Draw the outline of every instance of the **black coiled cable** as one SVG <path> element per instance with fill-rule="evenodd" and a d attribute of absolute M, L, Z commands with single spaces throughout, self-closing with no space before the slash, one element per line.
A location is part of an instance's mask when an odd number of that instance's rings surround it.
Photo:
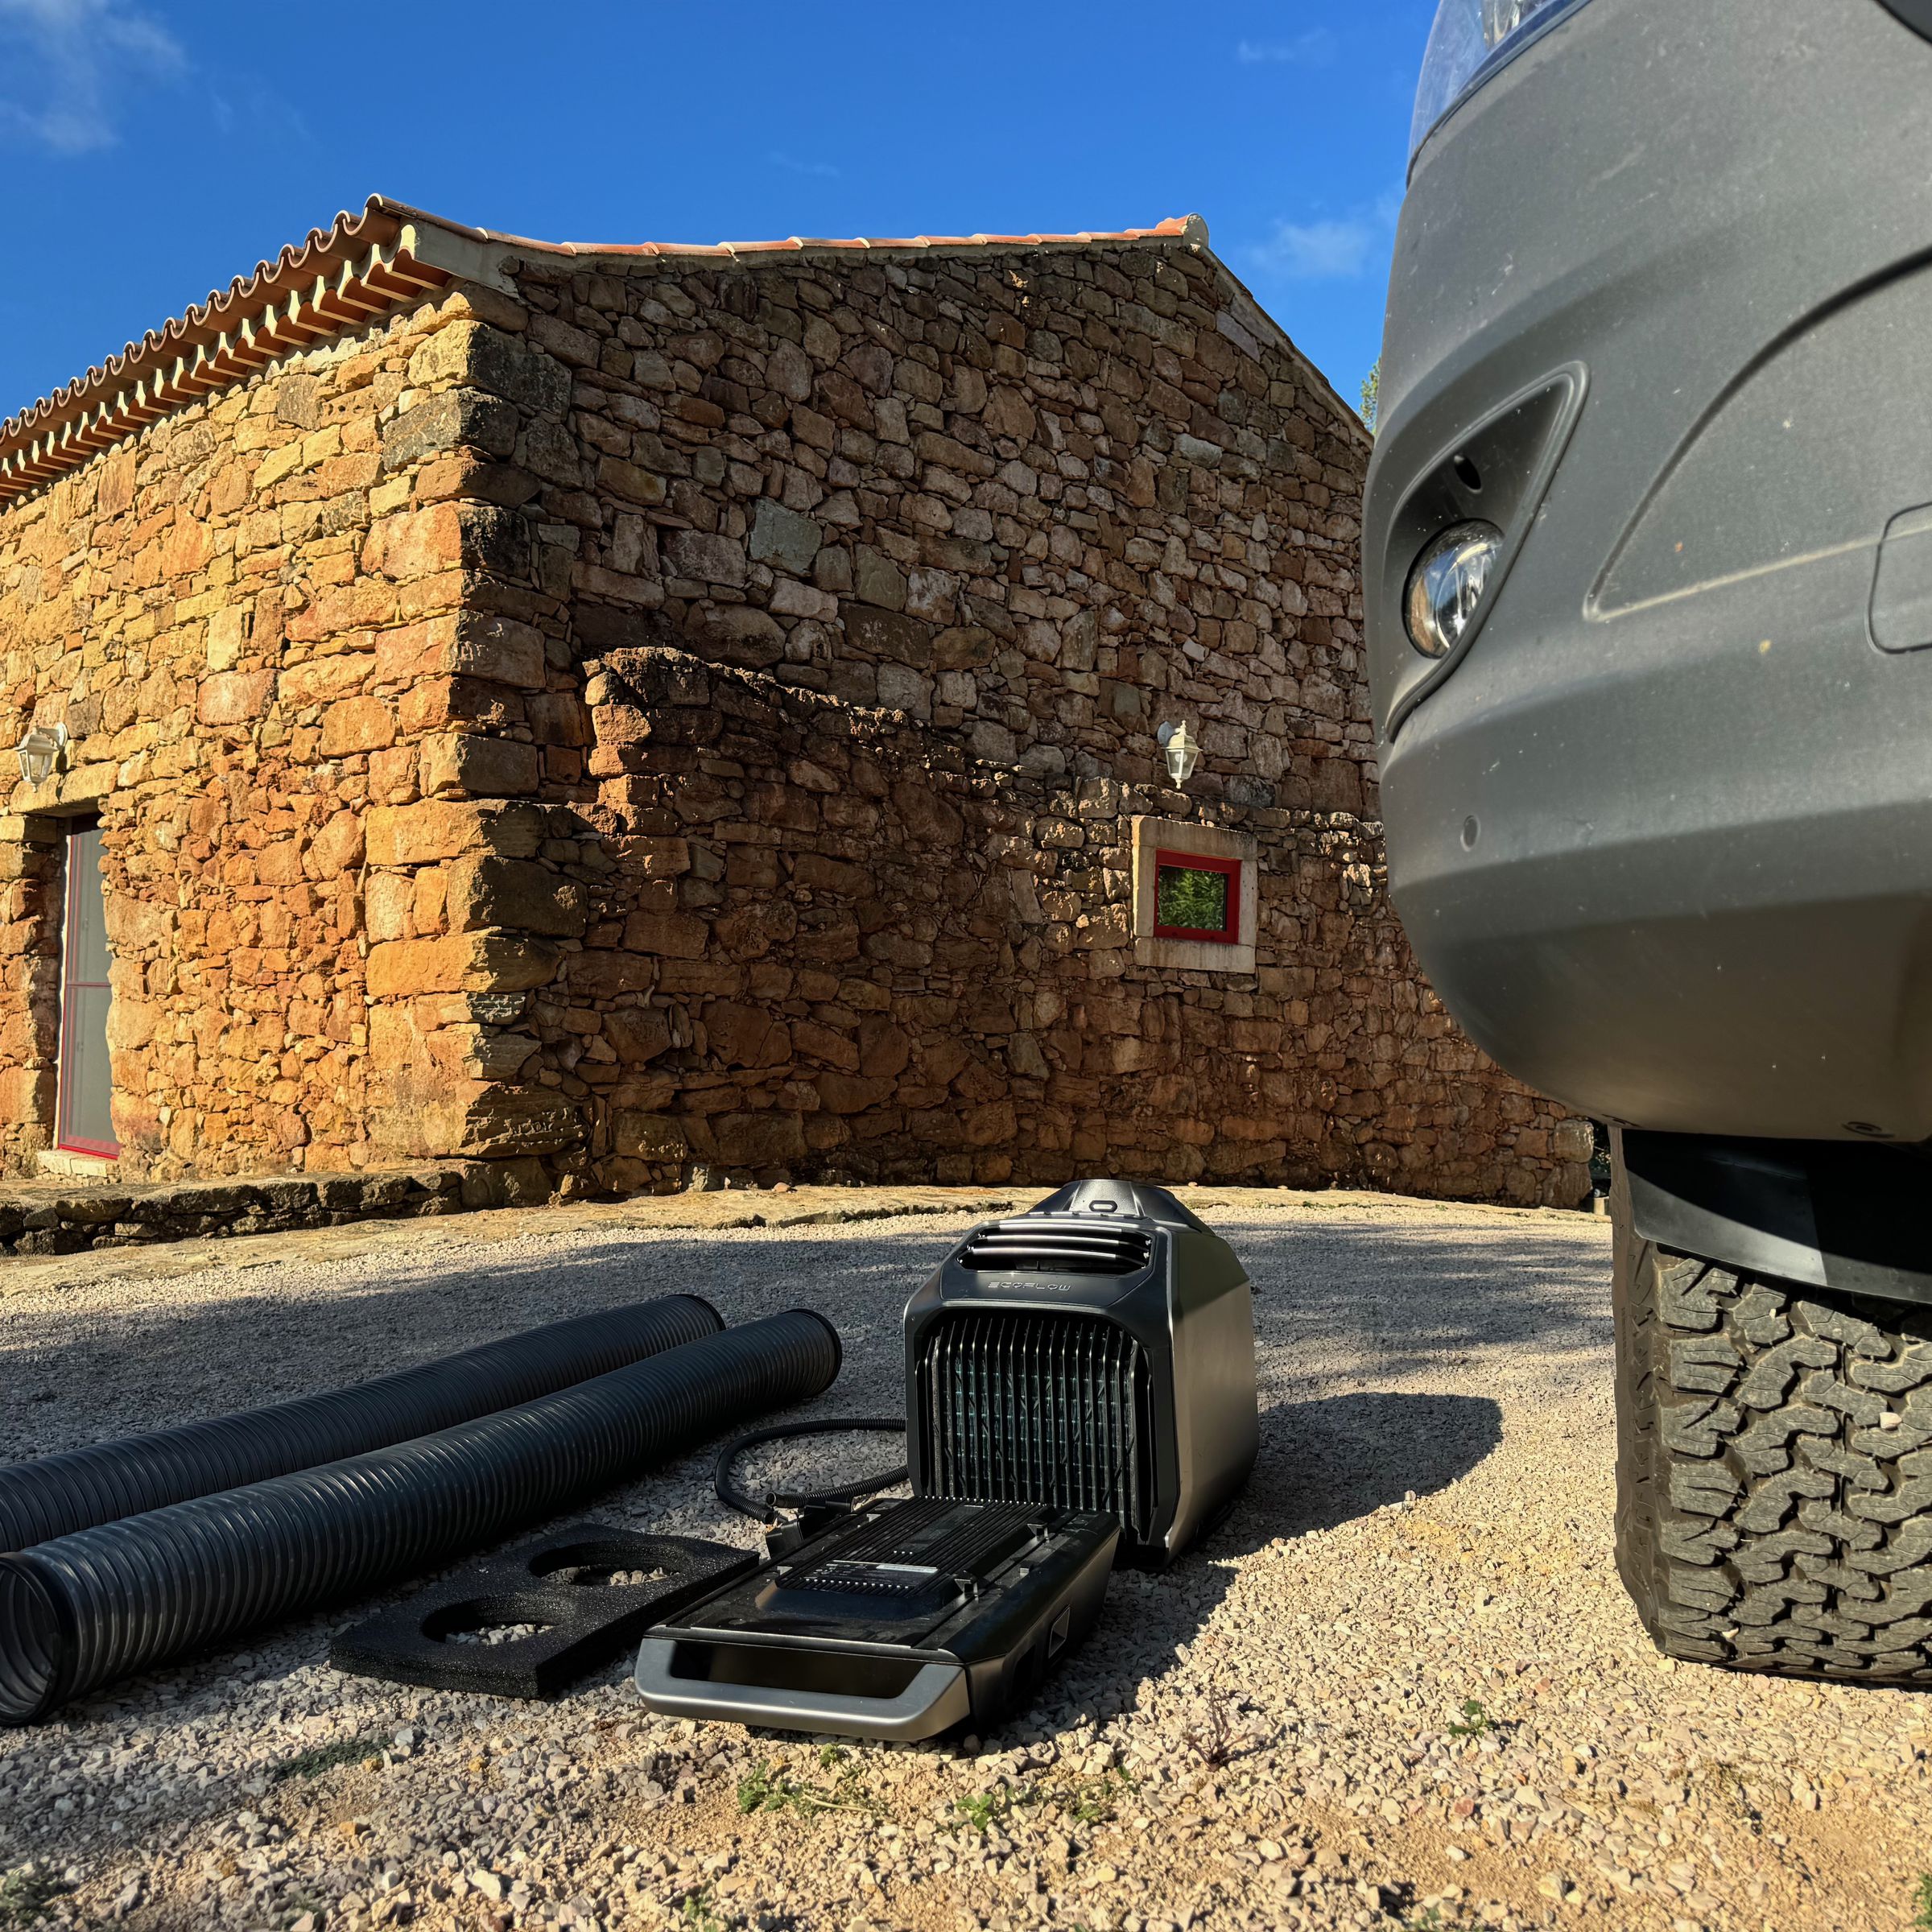
<path fill-rule="evenodd" d="M 738 1512 L 770 1524 L 782 1509 L 824 1507 L 869 1497 L 908 1480 L 908 1466 L 903 1463 L 867 1479 L 828 1489 L 795 1492 L 773 1490 L 756 1499 L 737 1484 L 733 1472 L 741 1455 L 770 1441 L 855 1431 L 906 1433 L 905 1420 L 894 1418 L 851 1418 L 778 1424 L 752 1430 L 733 1439 L 720 1453 L 714 1469 L 714 1486 L 719 1500 Z"/>

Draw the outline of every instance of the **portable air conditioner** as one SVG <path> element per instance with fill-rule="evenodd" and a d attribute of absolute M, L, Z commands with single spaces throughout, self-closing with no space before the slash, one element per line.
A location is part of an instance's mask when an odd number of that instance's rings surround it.
<path fill-rule="evenodd" d="M 1246 1480 L 1259 1445 L 1249 1279 L 1232 1249 L 1164 1189 L 1113 1180 L 1068 1185 L 1024 1215 L 974 1228 L 907 1305 L 905 1318 L 910 1473 L 915 1496 L 1041 1505 L 1113 1517 L 1121 1525 L 1117 1559 L 1141 1567 L 1163 1567 L 1219 1518 Z"/>
<path fill-rule="evenodd" d="M 1163 1566 L 1214 1522 L 1245 1481 L 1258 1447 L 1251 1288 L 1233 1251 L 1163 1189 L 1099 1180 L 1070 1185 L 1021 1216 L 975 1228 L 906 1309 L 909 1459 L 914 1496 L 782 1532 L 770 1562 L 649 1632 L 640 1648 L 635 1682 L 649 1707 L 667 1715 L 909 1741 L 968 1724 L 984 1734 L 1024 1700 L 1098 1617 L 1112 1562 Z"/>

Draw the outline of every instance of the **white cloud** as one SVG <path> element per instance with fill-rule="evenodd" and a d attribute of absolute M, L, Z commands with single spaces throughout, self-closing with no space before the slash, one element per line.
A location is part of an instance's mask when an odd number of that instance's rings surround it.
<path fill-rule="evenodd" d="M 1259 275 L 1280 279 L 1310 280 L 1351 280 L 1373 269 L 1379 271 L 1385 263 L 1402 203 L 1402 190 L 1393 189 L 1380 196 L 1373 204 L 1343 217 L 1321 218 L 1302 223 L 1279 220 L 1269 238 L 1242 251 L 1249 266 Z"/>
<path fill-rule="evenodd" d="M 1366 219 L 1322 220 L 1307 224 L 1278 222 L 1271 237 L 1249 251 L 1255 266 L 1289 279 L 1351 279 L 1364 272 L 1379 237 L 1374 227 Z"/>
<path fill-rule="evenodd" d="M 1290 64 L 1320 65 L 1331 58 L 1335 50 L 1335 35 L 1325 28 L 1313 28 L 1284 40 L 1259 42 L 1243 39 L 1236 43 L 1236 60 L 1244 64 Z"/>
<path fill-rule="evenodd" d="M 209 120 L 221 136 L 244 140 L 269 138 L 283 144 L 315 145 L 314 130 L 298 109 L 257 76 L 245 72 L 225 75 L 208 82 L 206 101 Z"/>
<path fill-rule="evenodd" d="M 800 159 L 784 152 L 774 151 L 768 158 L 771 164 L 791 172 L 819 178 L 830 179 L 839 178 L 841 170 L 826 162 Z"/>
<path fill-rule="evenodd" d="M 124 87 L 166 79 L 180 72 L 188 64 L 179 44 L 156 20 L 126 0 L 0 0 L 0 134 L 64 155 L 78 155 L 109 147 L 116 141 L 114 107 Z"/>

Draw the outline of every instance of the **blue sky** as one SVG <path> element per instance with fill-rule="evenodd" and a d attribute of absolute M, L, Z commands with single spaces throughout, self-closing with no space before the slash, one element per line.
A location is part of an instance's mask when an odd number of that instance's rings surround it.
<path fill-rule="evenodd" d="M 255 0 L 0 0 L 0 416 L 12 411 L 375 191 L 475 224 L 557 240 L 679 241 L 1120 228 L 1200 212 L 1220 254 L 1351 402 L 1376 354 L 1411 98 L 1434 0 L 1158 0 L 774 4 L 767 0 L 338 1 L 326 8 Z"/>

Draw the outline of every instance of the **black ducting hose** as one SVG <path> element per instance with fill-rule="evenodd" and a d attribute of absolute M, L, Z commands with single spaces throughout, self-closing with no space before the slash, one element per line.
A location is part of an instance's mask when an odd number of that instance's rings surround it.
<path fill-rule="evenodd" d="M 769 1442 L 815 1435 L 862 1431 L 905 1434 L 906 1424 L 902 1418 L 851 1418 L 778 1424 L 752 1430 L 733 1439 L 720 1453 L 714 1469 L 714 1487 L 720 1501 L 742 1513 L 768 1523 L 774 1521 L 780 1509 L 831 1505 L 871 1496 L 907 1480 L 909 1468 L 903 1463 L 864 1480 L 809 1493 L 771 1491 L 757 1498 L 737 1485 L 733 1473 L 738 1459 L 752 1449 Z"/>
<path fill-rule="evenodd" d="M 708 1302 L 679 1295 L 609 1309 L 529 1331 L 350 1388 L 0 1468 L 0 1550 L 19 1550 L 107 1522 L 394 1445 L 539 1397 L 718 1331 L 724 1323 Z"/>
<path fill-rule="evenodd" d="M 836 1377 L 841 1348 L 832 1324 L 812 1311 L 794 1311 L 721 1332 L 549 1396 L 407 1443 L 80 1531 L 0 1558 L 0 1724 L 31 1724 L 78 1694 L 278 1618 L 318 1608 L 425 1571 L 563 1510 L 712 1436 L 736 1419 L 815 1397 Z"/>

